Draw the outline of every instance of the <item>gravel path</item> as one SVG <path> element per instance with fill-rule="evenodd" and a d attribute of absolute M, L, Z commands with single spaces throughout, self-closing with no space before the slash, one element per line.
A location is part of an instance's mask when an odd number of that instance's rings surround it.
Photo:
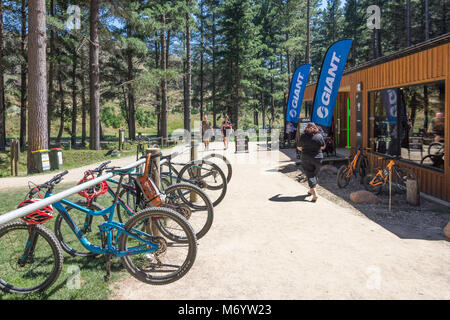
<path fill-rule="evenodd" d="M 174 283 L 163 286 L 152 286 L 139 282 L 130 276 L 111 286 L 113 293 L 110 299 L 195 299 L 421 299 L 450 299 L 450 241 L 436 238 L 429 240 L 407 230 L 401 235 L 352 207 L 341 205 L 322 196 L 314 205 L 306 195 L 307 188 L 279 170 L 292 162 L 291 158 L 278 151 L 266 152 L 252 143 L 250 154 L 236 154 L 230 149 L 225 152 L 233 164 L 233 177 L 229 185 L 226 198 L 215 210 L 213 226 L 207 235 L 199 241 L 198 255 L 193 267 L 185 277 Z M 267 157 L 278 160 L 262 164 Z M 213 148 L 222 149 L 221 143 L 214 143 Z"/>

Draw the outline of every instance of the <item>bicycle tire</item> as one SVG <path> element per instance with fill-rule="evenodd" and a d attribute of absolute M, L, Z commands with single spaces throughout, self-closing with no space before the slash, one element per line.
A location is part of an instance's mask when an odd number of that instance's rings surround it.
<path fill-rule="evenodd" d="M 200 188 L 191 184 L 181 183 L 170 186 L 165 192 L 166 199 L 165 201 L 165 205 L 174 205 L 175 207 L 170 209 L 172 209 L 186 218 L 191 225 L 196 235 L 197 240 L 201 239 L 210 229 L 212 225 L 214 216 L 214 210 L 213 205 L 207 194 L 203 192 Z M 184 216 L 176 206 L 174 202 L 177 195 L 184 204 L 197 211 L 206 211 L 206 218 L 204 222 L 197 223 L 192 219 L 192 213 L 190 210 L 190 217 Z M 200 206 L 187 199 L 185 195 L 179 193 L 183 190 L 191 191 L 189 193 L 195 192 L 201 199 L 205 205 Z M 159 229 L 165 236 L 174 241 L 177 239 L 166 229 L 159 219 L 157 223 Z M 195 218 L 200 216 L 200 212 L 193 212 L 198 214 Z M 190 197 L 191 194 L 187 195 Z"/>
<path fill-rule="evenodd" d="M 94 257 L 99 254 L 89 251 L 82 246 L 78 238 L 71 230 L 68 224 L 63 222 L 64 220 L 60 213 L 55 220 L 54 231 L 57 238 L 60 244 L 62 249 L 67 253 L 72 256 L 89 257 Z M 80 225 L 76 225 L 85 235 L 92 230 L 93 215 L 85 215 L 85 224 L 82 228 Z M 100 211 L 104 209 L 103 207 L 92 201 L 91 206 L 92 210 L 96 211 Z M 86 206 L 88 201 L 84 200 L 80 200 L 75 203 L 81 206 Z M 70 232 L 63 232 L 61 228 L 62 228 L 63 224 L 69 228 Z M 66 209 L 69 213 L 72 208 L 67 206 Z M 108 217 L 104 214 L 103 220 L 107 221 Z M 73 242 L 78 248 L 74 248 Z M 66 238 L 64 241 L 64 236 Z"/>
<path fill-rule="evenodd" d="M 217 199 L 213 197 L 208 194 L 215 208 L 224 198 L 226 194 L 227 190 L 227 185 L 226 178 L 222 170 L 215 164 L 211 162 L 203 160 L 193 160 L 185 165 L 180 171 L 177 178 L 177 183 L 188 182 L 198 186 L 203 190 L 207 189 L 213 191 L 221 191 Z M 188 170 L 192 167 L 201 165 L 206 164 L 212 167 L 215 172 L 216 170 L 219 176 L 220 176 L 221 182 L 219 185 L 215 186 L 209 185 L 202 180 L 200 180 L 194 177 L 192 170 Z M 187 171 L 189 175 L 189 179 L 185 178 L 184 175 Z M 189 181 L 182 181 L 187 180 Z"/>
<path fill-rule="evenodd" d="M 162 276 L 163 270 L 157 270 L 154 265 L 150 270 L 143 270 L 145 263 L 150 264 L 155 260 L 158 261 L 158 258 L 148 253 L 142 254 L 128 254 L 122 257 L 121 261 L 126 270 L 135 278 L 145 283 L 155 285 L 164 285 L 178 280 L 184 276 L 191 268 L 194 263 L 197 252 L 197 240 L 194 231 L 186 219 L 176 212 L 167 208 L 156 207 L 152 208 L 146 208 L 135 215 L 126 223 L 124 227 L 127 232 L 132 232 L 133 230 L 139 230 L 144 224 L 148 226 L 148 221 L 152 221 L 162 219 L 170 219 L 178 223 L 188 240 L 184 243 L 177 242 L 164 245 L 159 245 L 158 249 L 165 249 L 163 258 L 174 257 L 177 255 L 174 251 L 178 248 L 187 248 L 186 257 L 182 261 L 180 267 L 168 275 Z M 139 241 L 133 237 L 129 237 L 127 233 L 121 233 L 118 242 L 118 247 L 121 252 L 128 252 L 133 246 L 135 240 L 137 246 L 142 247 L 142 241 Z M 161 236 L 156 236 L 159 244 L 164 243 Z M 167 267 L 174 267 L 172 261 Z M 151 274 L 152 270 L 156 270 L 154 275 Z"/>
<path fill-rule="evenodd" d="M 431 166 L 437 168 L 443 169 L 444 163 L 444 159 L 438 155 L 433 154 L 429 154 L 421 159 L 421 163 L 419 164 L 429 166 L 431 165 L 424 162 L 428 159 L 430 159 L 432 163 Z"/>
<path fill-rule="evenodd" d="M 364 177 L 363 182 L 363 184 L 366 190 L 373 193 L 377 195 L 381 193 L 384 183 L 384 182 L 381 178 L 377 176 L 376 178 L 374 174 L 368 174 Z M 375 178 L 377 182 L 381 182 L 381 184 L 376 186 L 371 185 L 370 182 Z"/>
<path fill-rule="evenodd" d="M 220 154 L 213 153 L 201 158 L 204 160 L 209 160 L 213 158 L 217 158 L 221 160 L 223 160 L 223 162 L 225 162 L 227 169 L 226 180 L 227 178 L 227 184 L 230 183 L 232 176 L 232 166 L 229 160 L 224 156 Z"/>
<path fill-rule="evenodd" d="M 357 164 L 358 172 L 359 175 L 361 180 L 360 181 L 362 184 L 363 182 L 363 178 L 366 176 L 369 165 L 369 161 L 368 161 L 367 157 L 362 154 L 361 154 Z"/>
<path fill-rule="evenodd" d="M 395 174 L 393 174 L 393 184 L 395 188 L 398 193 L 402 194 L 406 193 L 406 181 L 409 180 L 417 180 L 416 176 L 412 170 L 408 168 L 400 167 L 396 167 L 395 170 Z"/>
<path fill-rule="evenodd" d="M 0 260 L 0 288 L 4 293 L 19 294 L 25 294 L 44 291 L 53 285 L 58 278 L 62 270 L 64 257 L 63 252 L 55 235 L 47 228 L 42 225 L 31 226 L 22 221 L 16 221 L 0 226 Z M 26 262 L 24 266 L 20 265 L 18 260 L 14 260 L 21 256 L 25 247 L 19 248 L 19 242 L 28 240 L 21 235 L 13 239 L 7 239 L 4 237 L 14 231 L 22 230 L 24 235 L 31 230 L 37 232 L 37 238 L 34 245 L 33 256 L 26 258 Z M 8 266 L 14 268 L 24 268 L 28 265 L 36 265 L 35 267 L 40 269 L 33 274 L 30 268 L 28 269 L 26 279 L 20 278 L 10 279 L 10 275 L 7 270 Z M 26 281 L 31 279 L 36 280 L 41 278 L 44 272 L 42 268 L 45 264 L 51 269 L 42 282 L 28 286 L 24 285 Z M 46 250 L 44 243 L 48 244 L 50 248 L 51 256 L 41 256 L 45 253 L 39 250 L 39 255 L 36 257 L 36 248 Z M 11 273 L 11 277 L 17 277 L 17 269 Z M 7 263 L 2 262 L 4 257 L 8 259 Z M 14 282 L 18 281 L 20 283 L 11 283 Z"/>
<path fill-rule="evenodd" d="M 428 155 L 438 155 L 443 153 L 444 151 L 444 144 L 440 142 L 434 142 L 430 144 L 428 148 Z M 437 152 L 432 152 L 433 148 L 436 148 L 437 150 Z"/>
<path fill-rule="evenodd" d="M 350 178 L 347 178 L 348 169 L 349 169 L 348 165 L 344 165 L 340 167 L 337 173 L 337 179 L 336 177 L 338 187 L 342 189 L 343 188 L 347 187 L 350 181 Z"/>

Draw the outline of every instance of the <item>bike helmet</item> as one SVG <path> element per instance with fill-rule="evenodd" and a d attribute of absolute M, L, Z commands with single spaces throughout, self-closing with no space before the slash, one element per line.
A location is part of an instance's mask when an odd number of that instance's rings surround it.
<path fill-rule="evenodd" d="M 87 199 L 89 203 L 95 198 L 106 193 L 108 190 L 108 185 L 106 181 L 102 181 L 102 182 L 88 189 L 79 192 L 79 195 Z M 92 172 L 93 171 L 86 171 L 83 178 L 79 181 L 78 185 L 89 181 L 95 179 L 95 177 Z"/>
<path fill-rule="evenodd" d="M 35 211 L 21 218 L 23 221 L 30 225 L 44 224 L 46 222 L 53 218 L 53 209 L 51 205 L 49 205 Z M 20 208 L 37 202 L 41 199 L 29 199 L 24 201 L 17 207 Z"/>

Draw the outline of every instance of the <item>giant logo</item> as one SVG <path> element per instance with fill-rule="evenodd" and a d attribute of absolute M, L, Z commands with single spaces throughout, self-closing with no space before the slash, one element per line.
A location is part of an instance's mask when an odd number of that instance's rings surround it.
<path fill-rule="evenodd" d="M 324 58 L 319 79 L 317 85 L 314 100 L 314 106 L 312 122 L 323 126 L 324 127 L 330 127 L 333 116 L 336 101 L 342 76 L 350 49 L 353 40 L 341 40 L 332 45 L 328 50 Z"/>
<path fill-rule="evenodd" d="M 298 68 L 294 74 L 293 79 L 291 86 L 286 115 L 286 121 L 294 123 L 298 123 L 298 119 L 300 115 L 302 101 L 311 66 L 312 65 L 306 64 L 308 65 L 303 65 Z"/>

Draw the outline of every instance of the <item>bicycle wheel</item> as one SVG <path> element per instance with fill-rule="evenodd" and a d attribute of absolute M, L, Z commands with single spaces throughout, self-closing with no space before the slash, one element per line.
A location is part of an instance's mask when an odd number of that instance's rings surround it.
<path fill-rule="evenodd" d="M 11 293 L 24 294 L 43 291 L 50 287 L 57 279 L 61 272 L 63 264 L 63 252 L 54 234 L 48 229 L 42 225 L 31 226 L 22 221 L 16 221 L 4 225 L 0 227 L 0 289 L 7 293 Z"/>
<path fill-rule="evenodd" d="M 160 164 L 161 190 L 166 190 L 164 188 L 173 184 L 176 183 L 177 178 L 176 174 L 178 174 L 172 170 L 167 162 Z"/>
<path fill-rule="evenodd" d="M 366 175 L 369 168 L 369 163 L 367 157 L 366 157 L 363 155 L 361 155 L 357 163 L 358 173 L 360 177 L 360 181 L 361 185 L 363 183 L 363 179 Z"/>
<path fill-rule="evenodd" d="M 349 172 L 349 166 L 344 165 L 340 167 L 337 173 L 337 184 L 339 188 L 345 188 L 349 183 L 352 175 L 353 174 Z"/>
<path fill-rule="evenodd" d="M 406 182 L 409 180 L 417 180 L 416 176 L 413 171 L 407 168 L 399 167 L 395 167 L 395 171 L 392 175 L 392 183 L 395 188 L 397 192 L 401 194 L 406 193 Z"/>
<path fill-rule="evenodd" d="M 144 208 L 138 203 L 136 191 L 132 189 L 122 189 L 119 194 L 119 202 L 116 209 L 117 215 L 119 222 L 125 224 L 130 218 L 133 215 L 140 210 Z M 126 209 L 121 205 L 124 205 L 129 208 Z"/>
<path fill-rule="evenodd" d="M 219 166 L 226 175 L 227 183 L 227 184 L 230 183 L 232 175 L 232 166 L 229 160 L 224 156 L 220 154 L 218 154 L 212 153 L 202 158 L 203 160 L 207 160 L 212 162 Z"/>
<path fill-rule="evenodd" d="M 68 223 L 65 222 L 63 217 L 59 214 L 56 218 L 54 228 L 55 234 L 63 250 L 71 256 L 91 257 L 99 255 L 87 250 L 82 244 L 70 227 Z M 80 211 L 75 211 L 70 217 L 74 223 L 81 231 L 91 243 L 96 245 L 101 246 L 101 234 L 97 226 L 108 220 L 108 216 L 96 216 L 88 215 Z M 105 209 L 93 201 L 88 209 L 95 211 L 100 211 Z M 75 203 L 86 208 L 87 205 L 87 200 L 81 200 Z M 70 207 L 66 207 L 67 212 L 69 212 L 73 209 Z"/>
<path fill-rule="evenodd" d="M 430 144 L 428 148 L 428 155 L 436 155 L 443 154 L 444 152 L 444 144 L 440 142 L 434 142 Z"/>
<path fill-rule="evenodd" d="M 213 204 L 207 195 L 199 188 L 190 184 L 175 184 L 165 190 L 165 196 L 164 207 L 167 207 L 175 211 L 188 220 L 193 229 L 196 234 L 197 240 L 203 237 L 210 230 L 213 220 Z M 172 235 L 170 226 L 158 219 L 156 222 L 160 230 L 165 236 L 174 241 L 179 241 L 179 237 L 176 235 Z"/>
<path fill-rule="evenodd" d="M 187 164 L 181 169 L 177 178 L 177 183 L 188 182 L 186 183 L 191 183 L 199 187 L 208 195 L 212 202 L 214 207 L 218 205 L 224 198 L 227 190 L 227 185 L 226 178 L 222 170 L 215 164 L 211 162 L 203 160 L 194 160 Z"/>
<path fill-rule="evenodd" d="M 421 165 L 426 165 L 431 166 L 437 168 L 443 169 L 444 167 L 444 161 L 443 156 L 431 154 L 428 155 L 421 159 Z"/>
<path fill-rule="evenodd" d="M 123 232 L 120 235 L 118 243 L 119 250 L 128 254 L 121 258 L 122 263 L 129 273 L 137 279 L 148 284 L 159 285 L 167 284 L 175 281 L 183 277 L 190 269 L 195 261 L 197 250 L 197 242 L 194 231 L 185 218 L 179 214 L 172 210 L 167 208 L 156 207 L 145 209 L 136 214 L 126 223 L 124 227 L 126 231 L 132 233 L 132 236 Z M 177 231 L 180 238 L 188 240 L 181 242 L 172 240 L 159 233 L 152 223 L 161 220 L 171 223 L 175 228 L 173 232 Z M 151 249 L 151 245 L 157 245 L 156 251 Z"/>
<path fill-rule="evenodd" d="M 384 184 L 384 180 L 379 176 L 375 176 L 374 174 L 368 174 L 364 177 L 363 182 L 363 184 L 366 190 L 375 194 L 380 194 L 382 190 Z"/>

